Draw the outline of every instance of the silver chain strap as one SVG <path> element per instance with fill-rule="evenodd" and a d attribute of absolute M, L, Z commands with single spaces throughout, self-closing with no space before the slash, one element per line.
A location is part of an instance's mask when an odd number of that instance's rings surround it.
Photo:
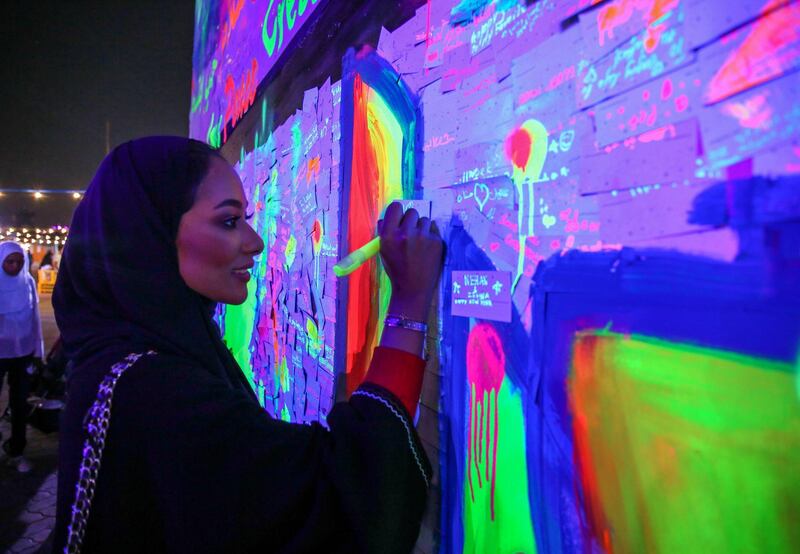
<path fill-rule="evenodd" d="M 88 436 L 84 444 L 75 497 L 72 507 L 67 541 L 64 550 L 65 554 L 79 553 L 82 545 L 101 462 L 110 419 L 111 408 L 114 390 L 121 375 L 132 366 L 144 355 L 155 355 L 156 351 L 150 350 L 144 354 L 131 352 L 124 361 L 114 364 L 99 386 L 97 398 L 87 413 L 84 423 Z"/>

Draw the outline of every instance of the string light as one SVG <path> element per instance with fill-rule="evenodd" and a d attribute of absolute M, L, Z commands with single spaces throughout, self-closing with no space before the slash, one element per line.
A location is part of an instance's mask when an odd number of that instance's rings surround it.
<path fill-rule="evenodd" d="M 45 246 L 43 245 L 63 246 L 66 241 L 68 231 L 68 227 L 59 225 L 48 229 L 40 228 L 29 229 L 25 227 L 21 228 L 10 227 L 4 228 L 0 227 L 0 240 L 15 240 L 19 242 L 24 246 L 38 245 Z"/>
<path fill-rule="evenodd" d="M 66 194 L 71 195 L 73 199 L 79 200 L 85 192 L 85 190 L 67 189 L 34 189 L 12 188 L 4 188 L 0 190 L 0 197 L 2 197 L 9 193 L 32 194 L 35 199 L 41 199 L 51 195 L 57 195 Z"/>

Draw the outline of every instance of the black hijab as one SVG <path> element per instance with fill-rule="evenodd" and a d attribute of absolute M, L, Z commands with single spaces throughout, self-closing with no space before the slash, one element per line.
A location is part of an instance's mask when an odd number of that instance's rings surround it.
<path fill-rule="evenodd" d="M 193 205 L 195 189 L 206 173 L 211 157 L 220 155 L 202 142 L 180 137 L 149 137 L 128 142 L 117 147 L 104 159 L 74 214 L 53 295 L 55 315 L 67 355 L 73 360 L 76 374 L 96 357 L 118 352 L 121 356 L 148 348 L 185 358 L 255 398 L 239 366 L 222 341 L 218 327 L 212 318 L 216 304 L 188 287 L 179 273 L 175 241 L 181 216 Z"/>

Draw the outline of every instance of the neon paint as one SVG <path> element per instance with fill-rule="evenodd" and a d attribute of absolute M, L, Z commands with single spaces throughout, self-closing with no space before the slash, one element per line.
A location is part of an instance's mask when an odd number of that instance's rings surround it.
<path fill-rule="evenodd" d="M 774 78 L 796 67 L 800 62 L 800 5 L 791 1 L 786 7 L 772 11 L 783 3 L 783 0 L 768 0 L 760 12 L 765 15 L 752 24 L 747 35 L 740 45 L 726 59 L 709 83 L 704 96 L 707 103 L 714 103 L 761 83 Z"/>
<path fill-rule="evenodd" d="M 486 453 L 484 461 L 487 485 L 491 487 L 491 516 L 494 520 L 494 494 L 496 479 L 498 424 L 499 426 L 497 395 L 504 376 L 505 358 L 501 342 L 495 330 L 490 324 L 480 323 L 471 330 L 467 345 L 467 370 L 468 380 L 472 389 L 472 405 L 470 409 L 470 427 L 472 431 L 468 444 L 468 466 L 474 462 L 478 480 L 478 486 L 482 486 L 480 478 L 481 450 L 484 444 Z M 472 482 L 472 468 L 468 473 L 471 493 L 474 500 L 474 490 Z M 485 427 L 485 434 L 482 446 L 481 438 Z M 488 484 L 491 472 L 491 485 Z M 490 429 L 490 421 L 493 425 Z"/>
<path fill-rule="evenodd" d="M 527 462 L 525 406 L 529 398 L 523 376 L 525 371 L 524 345 L 528 339 L 516 311 L 512 308 L 512 323 L 477 321 L 471 318 L 445 317 L 442 341 L 445 348 L 452 346 L 453 358 L 447 367 L 461 367 L 462 371 L 452 371 L 442 382 L 442 400 L 449 415 L 442 423 L 443 442 L 452 446 L 459 455 L 447 457 L 442 469 L 442 550 L 446 552 L 538 552 L 533 523 Z M 485 252 L 478 248 L 464 228 L 454 227 L 448 237 L 449 255 L 442 280 L 450 284 L 453 271 L 495 271 Z M 444 287 L 443 305 L 450 306 L 452 299 L 452 287 Z"/>
<path fill-rule="evenodd" d="M 276 366 L 277 377 L 276 382 L 279 387 L 280 387 L 280 391 L 284 393 L 289 392 L 290 388 L 290 380 L 288 368 L 285 356 L 280 361 Z"/>
<path fill-rule="evenodd" d="M 646 52 L 650 53 L 654 51 L 658 44 L 661 35 L 665 29 L 663 22 L 670 12 L 678 6 L 680 0 L 616 0 L 598 10 L 597 17 L 598 38 L 600 46 L 603 46 L 607 38 L 614 38 L 615 29 L 629 22 L 636 12 L 643 12 L 640 18 L 646 22 L 644 45 Z"/>
<path fill-rule="evenodd" d="M 326 0 L 204 0 L 195 7 L 195 44 L 193 59 L 190 135 L 204 137 L 215 127 L 219 129 L 220 145 L 227 140 L 228 125 L 234 126 L 252 104 L 251 98 L 258 84 L 262 82 L 297 36 L 301 35 L 316 14 L 316 10 Z M 225 68 L 225 76 L 216 71 L 218 67 Z"/>
<path fill-rule="evenodd" d="M 322 224 L 319 219 L 315 219 L 312 227 L 311 236 L 313 243 L 314 252 L 317 256 L 320 254 L 322 247 L 323 233 L 323 229 Z"/>
<path fill-rule="evenodd" d="M 797 551 L 796 486 L 786 478 L 797 464 L 796 408 L 800 394 L 798 340 L 789 318 L 761 319 L 761 304 L 746 309 L 738 326 L 704 311 L 704 303 L 726 302 L 735 296 L 717 286 L 719 274 L 766 294 L 794 282 L 796 237 L 782 217 L 797 219 L 792 191 L 772 198 L 788 172 L 798 171 L 797 32 L 795 3 L 656 0 L 431 1 L 398 27 L 365 28 L 386 60 L 368 47 L 349 51 L 343 59 L 314 58 L 309 96 L 274 94 L 265 78 L 279 56 L 294 68 L 291 36 L 317 3 L 285 0 L 204 0 L 197 3 L 190 110 L 191 134 L 221 148 L 233 159 L 256 214 L 253 225 L 267 246 L 254 268 L 249 303 L 218 312 L 225 339 L 271 415 L 298 423 L 322 422 L 333 403 L 334 375 L 352 392 L 364 375 L 390 292 L 376 258 L 345 280 L 335 281 L 334 261 L 373 238 L 378 213 L 389 198 L 442 199 L 448 257 L 442 281 L 451 285 L 454 271 L 513 272 L 511 323 L 453 316 L 451 287 L 440 289 L 439 420 L 419 420 L 424 441 L 440 440 L 441 545 L 430 545 L 430 520 L 417 548 L 447 552 Z M 318 13 L 326 22 L 305 36 L 302 56 L 324 49 L 324 29 L 345 3 L 332 3 Z M 636 268 L 660 256 L 642 245 L 676 249 L 686 266 L 665 264 L 656 277 Z M 706 256 L 737 258 L 738 246 L 754 248 L 716 273 L 706 271 Z M 661 315 L 692 282 L 698 294 L 668 318 Z M 634 291 L 662 287 L 675 273 L 691 277 L 656 298 Z M 577 261 L 584 265 L 553 273 L 550 266 Z M 753 268 L 763 266 L 773 272 L 763 282 Z M 620 334 L 597 331 L 611 320 Z M 751 186 L 760 192 L 751 197 L 738 194 Z M 795 310 L 788 297 L 780 314 Z"/>
<path fill-rule="evenodd" d="M 262 27 L 262 40 L 267 56 L 271 58 L 283 49 L 284 43 L 288 43 L 296 32 L 294 28 L 298 21 L 303 19 L 309 4 L 314 8 L 319 0 L 281 0 L 277 2 L 273 0 L 269 0 Z"/>
<path fill-rule="evenodd" d="M 365 244 L 373 239 L 381 209 L 393 200 L 402 199 L 402 152 L 403 132 L 391 110 L 380 95 L 363 82 L 360 76 L 356 76 L 354 86 L 353 161 L 350 200 L 348 244 Z M 386 312 L 390 293 L 388 278 L 373 258 L 350 274 L 347 321 L 348 391 L 354 390 L 361 382 L 367 370 L 372 349 L 379 341 L 378 323 Z"/>
<path fill-rule="evenodd" d="M 225 82 L 224 93 L 227 98 L 227 107 L 224 113 L 223 121 L 235 124 L 254 103 L 257 85 L 256 76 L 258 72 L 258 64 L 257 59 L 253 58 L 247 71 L 240 78 L 238 85 L 232 75 L 228 74 Z M 222 127 L 223 141 L 227 140 L 227 126 Z"/>
<path fill-rule="evenodd" d="M 473 482 L 463 484 L 464 509 L 463 541 L 464 545 L 463 552 L 520 552 L 536 554 L 537 548 L 532 526 L 528 495 L 528 469 L 526 465 L 525 436 L 526 432 L 520 393 L 505 379 L 490 403 L 488 393 L 485 404 L 489 414 L 478 412 L 490 426 L 491 440 L 497 442 L 497 449 L 487 453 L 483 447 L 477 449 L 481 458 L 479 464 L 472 463 L 466 467 Z M 487 478 L 486 470 L 491 466 L 488 456 L 496 457 L 496 466 L 492 466 L 491 473 Z M 489 441 L 484 428 L 482 438 L 484 445 Z M 502 425 L 494 428 L 496 420 L 502 421 Z M 496 477 L 496 483 L 490 480 Z M 476 484 L 480 480 L 482 487 Z"/>
<path fill-rule="evenodd" d="M 306 319 L 306 348 L 307 354 L 313 358 L 318 357 L 322 346 L 322 339 L 319 335 L 318 328 L 315 321 L 310 317 Z"/>
<path fill-rule="evenodd" d="M 256 307 L 256 279 L 250 279 L 247 283 L 248 295 L 244 303 L 240 305 L 230 305 L 226 307 L 224 316 L 225 342 L 250 383 L 251 387 L 255 387 L 255 381 L 252 369 L 250 348 L 253 332 Z"/>
<path fill-rule="evenodd" d="M 264 214 L 263 219 L 263 226 L 260 234 L 265 240 L 267 246 L 272 247 L 277 239 L 277 219 L 280 215 L 281 203 L 281 193 L 278 184 L 278 175 L 277 170 L 273 170 L 266 186 L 266 192 L 264 196 L 263 205 Z"/>
<path fill-rule="evenodd" d="M 358 52 L 350 50 L 345 57 L 346 80 L 343 86 L 343 142 L 344 182 L 349 183 L 346 196 L 347 216 L 343 224 L 344 242 L 340 257 L 373 239 L 381 210 L 393 200 L 412 197 L 417 171 L 415 98 L 391 66 L 368 48 Z M 345 282 L 347 300 L 341 317 L 347 321 L 344 343 L 341 347 L 345 352 L 343 364 L 348 393 L 353 391 L 361 382 L 368 366 L 372 348 L 379 341 L 381 326 L 376 324 L 385 316 L 391 292 L 389 279 L 373 258 L 354 272 Z"/>
<path fill-rule="evenodd" d="M 534 221 L 535 193 L 534 183 L 540 179 L 548 151 L 548 132 L 542 123 L 534 119 L 528 119 L 508 135 L 505 142 L 505 152 L 512 164 L 513 170 L 512 179 L 517 189 L 519 208 L 518 212 L 519 240 L 519 254 L 513 287 L 515 288 L 524 271 L 525 243 L 527 236 L 535 236 Z M 527 221 L 524 219 L 527 211 Z"/>
<path fill-rule="evenodd" d="M 291 127 L 291 137 L 292 143 L 291 147 L 292 157 L 292 161 L 291 166 L 292 170 L 291 181 L 294 189 L 295 187 L 301 165 L 300 161 L 303 155 L 303 135 L 301 127 L 301 120 L 297 119 Z"/>
<path fill-rule="evenodd" d="M 626 336 L 607 332 L 580 334 L 575 342 L 569 387 L 576 449 L 575 454 L 590 519 L 590 533 L 606 552 L 727 552 L 738 551 L 793 552 L 800 548 L 800 537 L 794 530 L 793 515 L 800 507 L 800 481 L 788 478 L 800 464 L 800 403 L 796 402 L 793 365 L 641 336 Z"/>
<path fill-rule="evenodd" d="M 285 249 L 285 266 L 288 271 L 292 267 L 296 255 L 297 247 L 297 241 L 293 235 L 291 235 L 288 240 Z"/>
<path fill-rule="evenodd" d="M 297 206 L 288 201 L 295 198 L 314 201 L 318 183 L 319 168 L 330 166 L 330 146 L 326 150 L 318 143 L 303 149 L 303 140 L 309 130 L 293 118 L 280 135 L 268 132 L 254 144 L 254 150 L 243 149 L 236 167 L 254 211 L 253 227 L 264 240 L 266 249 L 256 263 L 250 283 L 255 285 L 244 306 L 231 306 L 225 311 L 229 322 L 225 329 L 227 342 L 241 352 L 236 359 L 253 383 L 260 401 L 273 416 L 299 422 L 324 421 L 333 401 L 333 366 L 332 323 L 335 311 L 336 291 L 330 288 L 324 291 L 320 285 L 326 245 L 336 248 L 338 237 L 325 237 L 325 216 L 300 218 Z M 297 155 L 277 157 L 276 146 L 287 138 L 296 146 Z M 326 203 L 336 210 L 338 185 L 332 183 L 332 196 Z M 261 123 L 266 126 L 268 119 L 267 104 L 262 102 Z M 317 399 L 314 403 L 305 401 L 308 396 Z M 292 173 L 299 175 L 300 179 L 292 181 Z"/>
<path fill-rule="evenodd" d="M 723 112 L 737 119 L 741 127 L 748 129 L 758 129 L 767 130 L 773 126 L 773 110 L 769 104 L 766 94 L 762 93 L 743 101 L 739 102 L 733 100 L 725 104 L 722 108 Z"/>

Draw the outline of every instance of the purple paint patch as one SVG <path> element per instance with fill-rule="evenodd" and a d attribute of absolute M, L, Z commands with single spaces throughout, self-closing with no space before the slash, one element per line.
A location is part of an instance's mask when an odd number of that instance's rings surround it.
<path fill-rule="evenodd" d="M 499 271 L 453 271 L 452 276 L 452 287 L 451 314 L 455 316 L 470 317 L 496 321 L 511 322 L 511 272 Z"/>

